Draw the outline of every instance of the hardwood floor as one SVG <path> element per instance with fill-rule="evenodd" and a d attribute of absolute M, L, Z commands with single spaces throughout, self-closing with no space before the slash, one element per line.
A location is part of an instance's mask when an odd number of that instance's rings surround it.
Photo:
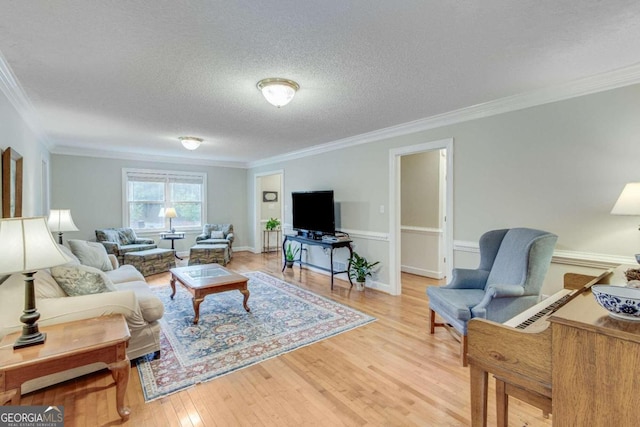
<path fill-rule="evenodd" d="M 380 426 L 470 426 L 469 369 L 459 366 L 458 345 L 443 327 L 432 336 L 428 331 L 428 305 L 424 287 L 437 281 L 403 273 L 403 295 L 396 297 L 370 290 L 359 292 L 349 289 L 348 282 L 337 280 L 335 288 L 331 293 L 328 276 L 297 268 L 281 273 L 280 255 L 276 253 L 259 255 L 237 251 L 228 267 L 238 272 L 263 271 L 377 317 L 376 322 L 277 357 L 150 403 L 144 402 L 138 375 L 134 366 L 125 399 L 131 410 L 130 419 L 122 424 L 115 407 L 115 386 L 110 374 L 106 370 L 23 396 L 22 405 L 64 405 L 66 426 L 87 426 L 128 425 L 139 427 L 152 426 L 298 426 L 302 425 L 337 426 L 371 425 Z M 530 405 L 510 399 L 510 426 L 551 426 L 551 421 L 543 418 L 541 412 Z M 489 393 L 489 425 L 496 425 L 493 379 Z M 151 286 L 169 284 L 169 273 L 148 277 Z"/>

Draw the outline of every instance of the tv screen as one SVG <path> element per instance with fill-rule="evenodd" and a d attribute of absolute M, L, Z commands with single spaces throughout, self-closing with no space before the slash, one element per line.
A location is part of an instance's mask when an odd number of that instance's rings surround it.
<path fill-rule="evenodd" d="M 334 234 L 335 230 L 335 220 L 333 190 L 326 191 L 292 192 L 292 198 L 293 222 L 293 228 L 297 230 L 327 234 Z"/>

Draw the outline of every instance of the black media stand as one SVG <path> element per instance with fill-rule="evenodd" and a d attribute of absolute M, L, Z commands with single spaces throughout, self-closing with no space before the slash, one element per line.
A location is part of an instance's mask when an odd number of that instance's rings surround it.
<path fill-rule="evenodd" d="M 351 259 L 353 255 L 353 251 L 351 245 L 352 241 L 350 240 L 329 241 L 313 239 L 306 237 L 291 235 L 286 235 L 283 241 L 283 257 L 286 252 L 286 243 L 289 241 L 295 241 L 301 244 L 301 249 L 297 259 L 293 261 L 296 262 L 301 266 L 306 265 L 326 271 L 330 272 L 331 276 L 331 288 L 333 291 L 334 278 L 334 274 L 347 273 L 351 287 L 354 286 L 348 273 L 350 268 L 351 262 L 349 262 L 346 270 L 340 271 L 334 271 L 333 266 L 333 250 L 339 248 L 347 248 L 350 254 L 349 259 Z M 330 249 L 330 268 L 327 268 L 312 264 L 302 261 L 302 254 L 305 249 L 303 245 L 312 246 L 319 246 Z M 286 267 L 286 260 L 285 258 L 283 265 L 282 271 L 284 271 Z"/>

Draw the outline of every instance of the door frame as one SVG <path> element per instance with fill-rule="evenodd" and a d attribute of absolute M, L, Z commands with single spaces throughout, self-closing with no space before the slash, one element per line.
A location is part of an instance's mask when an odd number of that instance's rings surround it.
<path fill-rule="evenodd" d="M 253 253 L 262 253 L 262 230 L 260 226 L 261 222 L 261 210 L 262 196 L 261 178 L 273 175 L 280 175 L 280 180 L 279 187 L 281 200 L 280 207 L 280 214 L 281 228 L 284 233 L 284 208 L 285 206 L 283 192 L 284 194 L 284 172 L 283 168 L 278 170 L 262 172 L 254 174 L 254 193 L 253 197 L 254 203 L 254 211 L 253 220 L 254 238 Z"/>
<path fill-rule="evenodd" d="M 446 264 L 446 277 L 450 279 L 453 266 L 453 170 L 454 163 L 453 158 L 454 138 L 448 138 L 420 144 L 393 149 L 389 150 L 389 264 L 390 294 L 395 295 L 400 295 L 402 290 L 401 277 L 401 165 L 400 160 L 402 156 L 429 151 L 444 149 L 446 153 L 445 204 L 444 215 L 446 219 L 444 226 L 444 240 Z"/>

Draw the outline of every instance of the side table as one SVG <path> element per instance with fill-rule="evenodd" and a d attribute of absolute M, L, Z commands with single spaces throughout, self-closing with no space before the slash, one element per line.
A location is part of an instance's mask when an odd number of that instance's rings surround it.
<path fill-rule="evenodd" d="M 21 384 L 32 379 L 98 362 L 106 363 L 116 383 L 116 407 L 121 419 L 127 420 L 131 412 L 124 404 L 124 398 L 130 375 L 130 362 L 126 353 L 127 343 L 131 336 L 123 314 L 112 315 L 40 327 L 47 335 L 46 343 L 14 350 L 12 344 L 22 332 L 18 332 L 5 336 L 0 343 L 0 404 L 9 402 L 13 405 L 19 405 L 21 396 Z"/>
<path fill-rule="evenodd" d="M 262 252 L 269 252 L 274 251 L 276 252 L 280 250 L 281 229 L 275 229 L 273 230 L 263 230 L 263 248 Z M 271 233 L 275 233 L 275 244 L 273 247 L 270 243 L 270 239 Z"/>
<path fill-rule="evenodd" d="M 176 258 L 180 260 L 184 260 L 181 258 L 177 255 L 177 251 L 175 249 L 174 244 L 175 240 L 180 240 L 185 238 L 185 233 L 183 232 L 161 232 L 160 235 L 161 240 L 170 240 L 171 242 L 171 249 L 174 250 L 175 259 Z"/>

